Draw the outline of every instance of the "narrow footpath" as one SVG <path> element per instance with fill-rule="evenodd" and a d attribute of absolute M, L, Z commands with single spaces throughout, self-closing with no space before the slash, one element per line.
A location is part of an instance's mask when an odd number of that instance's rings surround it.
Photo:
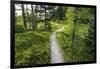
<path fill-rule="evenodd" d="M 64 60 L 62 55 L 61 52 L 60 48 L 59 48 L 56 36 L 56 32 L 58 32 L 62 30 L 63 30 L 64 27 L 60 28 L 62 29 L 59 29 L 55 32 L 53 32 L 50 38 L 51 46 L 51 63 L 64 63 Z"/>

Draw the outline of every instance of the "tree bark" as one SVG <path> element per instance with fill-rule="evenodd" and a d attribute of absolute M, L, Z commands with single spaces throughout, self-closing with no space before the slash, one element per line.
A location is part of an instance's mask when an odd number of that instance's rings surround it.
<path fill-rule="evenodd" d="M 24 5 L 22 3 L 22 13 L 23 17 L 24 27 L 27 28 L 26 21 L 25 13 L 24 9 Z"/>

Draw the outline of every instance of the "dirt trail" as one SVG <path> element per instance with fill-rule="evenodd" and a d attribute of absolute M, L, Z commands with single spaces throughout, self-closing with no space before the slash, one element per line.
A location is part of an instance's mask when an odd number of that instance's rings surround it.
<path fill-rule="evenodd" d="M 55 32 L 53 32 L 50 38 L 51 46 L 51 63 L 63 63 L 64 62 L 63 57 L 61 53 L 61 51 L 58 45 L 58 43 L 56 37 L 56 32 L 58 32 L 64 29 L 64 27 L 63 27 L 59 29 Z"/>

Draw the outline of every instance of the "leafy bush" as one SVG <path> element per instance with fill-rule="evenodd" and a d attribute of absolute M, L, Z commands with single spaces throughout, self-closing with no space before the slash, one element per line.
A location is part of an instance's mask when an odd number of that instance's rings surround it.
<path fill-rule="evenodd" d="M 84 38 L 88 38 L 86 36 L 88 35 L 88 31 L 89 27 L 87 24 L 77 24 L 76 29 L 74 43 L 73 48 L 72 45 L 72 39 L 73 25 L 71 24 L 67 24 L 62 32 L 57 32 L 57 38 L 60 46 L 62 50 L 63 55 L 65 60 L 65 62 L 78 62 L 91 61 L 94 59 L 90 57 L 93 56 L 93 55 L 88 52 L 90 50 L 86 44 L 84 40 L 86 39 Z"/>
<path fill-rule="evenodd" d="M 49 46 L 50 48 L 49 44 L 50 46 L 49 41 L 49 33 L 47 32 L 41 32 L 43 33 L 35 32 L 26 32 L 24 33 L 17 33 L 15 37 L 16 38 L 15 41 L 15 65 L 18 66 L 25 66 L 39 64 L 45 64 L 49 63 L 50 59 L 50 50 Z"/>

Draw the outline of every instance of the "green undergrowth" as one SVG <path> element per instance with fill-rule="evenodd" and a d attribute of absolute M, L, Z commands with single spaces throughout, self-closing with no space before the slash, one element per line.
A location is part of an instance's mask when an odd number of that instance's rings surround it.
<path fill-rule="evenodd" d="M 62 53 L 64 57 L 65 62 L 80 62 L 91 61 L 95 58 L 91 56 L 94 56 L 88 53 L 89 49 L 86 44 L 85 41 L 86 36 L 88 36 L 88 32 L 89 26 L 86 24 L 77 24 L 75 28 L 75 37 L 74 42 L 72 47 L 72 38 L 73 28 L 73 24 L 67 24 L 64 26 L 64 30 L 60 32 L 57 32 L 57 37 L 60 48 L 61 46 L 62 52 Z"/>
<path fill-rule="evenodd" d="M 17 33 L 15 35 L 15 66 L 26 66 L 38 64 L 48 64 L 50 61 L 50 46 L 49 39 L 50 33 L 48 32 L 37 32 L 29 31 L 31 32 Z"/>

